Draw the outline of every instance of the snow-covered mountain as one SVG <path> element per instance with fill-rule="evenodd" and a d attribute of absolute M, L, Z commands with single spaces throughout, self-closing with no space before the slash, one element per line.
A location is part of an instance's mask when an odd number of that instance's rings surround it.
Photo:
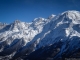
<path fill-rule="evenodd" d="M 59 59 L 63 60 L 65 58 L 73 57 L 78 53 L 80 53 L 80 12 L 78 11 L 66 11 L 58 15 L 57 16 L 52 14 L 52 15 L 47 18 L 47 19 L 39 17 L 40 18 L 36 18 L 30 23 L 22 22 L 18 20 L 17 20 L 10 24 L 6 24 L 0 23 L 0 59 L 4 60 L 6 59 L 10 60 L 8 59 L 13 59 L 13 60 L 17 59 L 21 60 L 20 59 L 28 60 L 26 59 L 31 60 L 50 60 L 48 59 L 53 60 L 61 60 Z M 79 57 L 80 57 L 80 55 L 76 55 Z"/>

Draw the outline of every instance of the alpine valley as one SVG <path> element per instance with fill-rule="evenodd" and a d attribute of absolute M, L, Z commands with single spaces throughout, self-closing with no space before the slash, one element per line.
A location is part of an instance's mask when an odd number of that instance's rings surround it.
<path fill-rule="evenodd" d="M 4 23 L 0 23 L 0 60 L 68 60 L 73 59 L 71 60 L 76 60 L 80 58 L 80 12 L 78 11 L 73 10 L 71 11 L 66 11 L 58 15 L 53 15 L 53 14 L 47 18 L 46 19 L 44 18 L 38 17 L 40 18 L 35 18 L 31 23 L 23 22 L 22 22 L 18 20 L 17 20 L 12 23 L 8 24 Z"/>

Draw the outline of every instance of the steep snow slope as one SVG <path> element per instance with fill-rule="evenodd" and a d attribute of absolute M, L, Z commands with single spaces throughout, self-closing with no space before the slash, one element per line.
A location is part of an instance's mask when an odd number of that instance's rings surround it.
<path fill-rule="evenodd" d="M 31 59 L 36 60 L 47 60 L 49 58 L 51 60 L 64 60 L 64 58 L 69 57 L 67 58 L 71 57 L 73 58 L 75 57 L 76 59 L 77 55 L 79 59 L 80 57 L 80 12 L 78 11 L 68 11 L 64 12 L 58 16 L 57 16 L 50 21 L 49 23 L 45 25 L 43 30 L 42 33 L 38 34 L 32 41 L 34 41 L 31 43 L 35 42 L 35 47 L 36 51 L 35 51 L 28 56 L 29 57 L 25 59 L 33 60 Z M 44 29 L 47 28 L 46 30 Z"/>
<path fill-rule="evenodd" d="M 37 47 L 35 48 L 39 48 L 46 45 L 50 45 L 54 43 L 60 41 L 58 40 L 64 41 L 68 39 L 69 38 L 71 38 L 75 36 L 80 37 L 80 12 L 76 11 L 68 11 L 64 12 L 61 14 L 52 19 L 49 23 L 44 26 L 43 31 L 39 34 L 31 41 L 33 41 L 32 44 L 34 41 Z"/>
<path fill-rule="evenodd" d="M 47 55 L 45 54 L 49 54 L 49 51 L 55 51 L 53 50 L 54 48 L 51 47 L 53 46 L 51 45 L 55 46 L 55 49 L 57 49 L 59 48 L 60 50 L 56 56 L 57 57 L 53 57 L 53 60 L 57 60 L 54 58 L 62 57 L 60 56 L 65 56 L 65 57 L 69 56 L 74 52 L 80 49 L 80 43 L 79 45 L 80 39 L 80 31 L 79 33 L 80 26 L 79 28 L 80 22 L 79 23 L 80 19 L 80 12 L 76 11 L 67 11 L 65 12 L 64 12 L 58 16 L 56 16 L 56 17 L 51 20 L 53 21 L 51 21 L 47 24 L 45 25 L 43 30 L 42 33 L 38 34 L 32 41 L 34 41 L 30 44 L 34 43 L 35 44 L 35 48 L 36 50 L 42 47 L 45 47 L 45 48 L 41 48 L 43 49 L 41 50 L 36 53 L 36 51 L 32 54 L 33 58 L 40 58 L 38 60 L 43 57 L 43 58 Z M 44 46 L 50 46 L 46 48 L 46 47 Z M 45 59 L 48 57 L 49 57 L 48 55 Z M 51 48 L 53 48 L 52 49 L 48 49 Z M 35 54 L 37 56 L 34 56 Z M 38 52 L 38 56 L 37 54 Z M 54 52 L 53 54 L 55 54 Z M 30 56 L 31 58 L 31 54 Z M 37 59 L 33 59 L 35 60 Z M 59 45 L 60 44 L 62 45 Z"/>
<path fill-rule="evenodd" d="M 74 47 L 76 46 L 76 49 L 80 48 L 80 46 L 78 42 L 80 42 L 79 40 L 80 36 L 80 12 L 78 11 L 67 11 L 65 12 L 64 12 L 58 15 L 59 16 L 52 15 L 46 19 L 44 18 L 35 18 L 31 23 L 27 23 L 23 22 L 17 20 L 10 24 L 4 26 L 0 28 L 0 53 L 1 59 L 5 58 L 6 57 L 10 59 L 13 58 L 11 59 L 15 59 L 23 55 L 25 55 L 29 54 L 34 51 L 39 49 L 40 48 L 48 46 L 49 46 L 51 49 L 53 44 L 55 47 L 54 46 L 55 50 L 57 47 L 56 47 L 57 45 L 60 50 L 59 55 L 58 53 L 56 57 L 60 56 L 63 52 L 66 52 L 69 48 L 69 52 L 75 49 Z M 60 47 L 58 45 L 59 43 Z M 10 51 L 9 53 L 7 52 Z M 44 50 L 45 52 L 45 49 Z"/>

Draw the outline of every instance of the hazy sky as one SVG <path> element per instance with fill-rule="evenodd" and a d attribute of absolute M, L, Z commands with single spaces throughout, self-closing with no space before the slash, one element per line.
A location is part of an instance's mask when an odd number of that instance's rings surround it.
<path fill-rule="evenodd" d="M 0 0 L 0 22 L 4 22 L 9 23 L 13 22 L 13 21 L 18 19 L 19 20 L 26 22 L 31 22 L 34 18 L 41 17 L 46 18 L 52 14 L 58 15 L 59 13 L 69 10 L 75 10 L 80 11 L 80 0 Z"/>

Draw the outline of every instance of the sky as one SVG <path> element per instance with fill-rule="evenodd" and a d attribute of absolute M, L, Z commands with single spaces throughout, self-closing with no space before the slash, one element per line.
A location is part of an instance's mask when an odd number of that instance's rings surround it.
<path fill-rule="evenodd" d="M 14 21 L 15 20 L 19 20 L 25 22 L 31 22 L 31 21 L 35 19 L 33 18 L 44 17 L 42 18 L 47 18 L 52 14 L 57 15 L 65 11 L 71 10 L 75 10 L 80 11 L 80 0 L 0 0 L 0 22 L 5 23 L 10 23 Z"/>

